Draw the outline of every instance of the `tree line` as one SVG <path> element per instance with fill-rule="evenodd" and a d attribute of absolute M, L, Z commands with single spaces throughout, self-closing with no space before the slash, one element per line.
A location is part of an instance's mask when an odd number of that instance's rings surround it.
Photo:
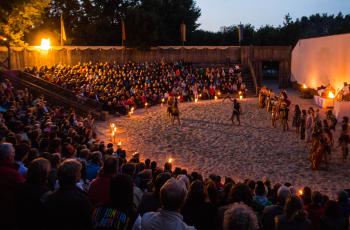
<path fill-rule="evenodd" d="M 12 45 L 37 44 L 36 38 L 43 34 L 48 35 L 58 44 L 60 33 L 60 17 L 63 16 L 67 38 L 66 45 L 122 45 L 121 22 L 125 21 L 126 40 L 125 44 L 130 47 L 146 48 L 159 45 L 181 45 L 180 24 L 185 22 L 187 31 L 187 38 L 186 45 L 239 45 L 237 25 L 222 28 L 217 32 L 206 31 L 199 29 L 198 19 L 202 13 L 194 0 L 11 0 L 0 4 L 0 35 L 8 37 Z M 284 17 L 282 25 L 276 26 L 267 25 L 256 29 L 250 24 L 243 25 L 243 38 L 242 45 L 295 45 L 298 39 L 350 32 L 350 15 L 337 14 L 339 15 L 317 14 L 293 20 L 289 14 Z"/>

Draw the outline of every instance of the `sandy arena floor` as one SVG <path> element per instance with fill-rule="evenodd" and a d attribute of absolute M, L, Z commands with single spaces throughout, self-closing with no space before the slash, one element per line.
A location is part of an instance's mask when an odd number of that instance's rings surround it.
<path fill-rule="evenodd" d="M 143 159 L 149 158 L 156 161 L 161 165 L 171 157 L 174 161 L 173 165 L 187 168 L 190 172 L 195 170 L 205 175 L 212 173 L 231 177 L 238 181 L 248 178 L 258 180 L 265 176 L 273 182 L 290 182 L 298 188 L 308 184 L 313 190 L 318 190 L 333 196 L 341 189 L 350 188 L 350 158 L 348 162 L 342 163 L 340 148 L 333 148 L 332 159 L 329 170 L 311 171 L 308 159 L 308 145 L 297 136 L 294 131 L 283 132 L 281 127 L 272 128 L 269 114 L 264 110 L 257 108 L 257 98 L 249 98 L 242 101 L 243 114 L 241 118 L 241 126 L 232 125 L 229 119 L 231 114 L 231 102 L 219 100 L 215 101 L 201 101 L 197 103 L 180 103 L 180 108 L 182 125 L 172 125 L 167 115 L 165 106 L 158 106 L 145 110 L 139 110 L 131 117 L 126 117 L 111 119 L 110 122 L 114 122 L 118 128 L 116 142 L 122 141 L 122 147 L 127 150 L 129 156 L 136 151 L 140 153 Z M 305 109 L 312 105 L 312 100 L 301 100 L 297 94 L 290 96 L 292 103 L 290 117 L 290 126 L 295 102 Z M 98 133 L 106 142 L 110 142 L 109 122 L 101 122 L 97 124 Z M 338 133 L 335 138 L 337 144 Z"/>

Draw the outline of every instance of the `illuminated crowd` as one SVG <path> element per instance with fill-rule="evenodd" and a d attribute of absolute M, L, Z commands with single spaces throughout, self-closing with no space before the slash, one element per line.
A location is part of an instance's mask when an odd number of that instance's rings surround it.
<path fill-rule="evenodd" d="M 345 191 L 340 191 L 333 200 L 317 191 L 312 191 L 310 187 L 298 188 L 287 182 L 273 184 L 267 179 L 257 181 L 243 178 L 238 182 L 229 177 L 222 178 L 217 175 L 211 174 L 205 177 L 199 172 L 189 172 L 185 169 L 176 167 L 176 161 L 167 160 L 163 166 L 150 159 L 143 160 L 141 155 L 127 153 L 120 144 L 106 143 L 100 141 L 94 132 L 92 116 L 80 117 L 72 111 L 66 111 L 60 107 L 48 105 L 43 97 L 34 98 L 28 89 L 16 90 L 8 80 L 2 80 L 0 86 L 0 106 L 1 111 L 0 128 L 1 141 L 0 148 L 0 229 L 141 229 L 150 230 L 177 229 L 225 229 L 348 229 L 350 209 L 349 194 Z"/>
<path fill-rule="evenodd" d="M 24 71 L 46 80 L 72 91 L 77 95 L 94 99 L 103 104 L 104 110 L 114 113 L 127 114 L 132 107 L 137 108 L 145 107 L 146 102 L 149 107 L 161 103 L 171 95 L 179 96 L 181 101 L 193 101 L 200 99 L 213 99 L 217 96 L 223 93 L 237 93 L 240 91 L 245 94 L 247 89 L 243 79 L 240 67 L 237 65 L 227 69 L 223 68 L 198 68 L 189 63 L 182 62 L 182 61 L 170 63 L 159 61 L 148 63 L 129 63 L 122 65 L 114 63 L 82 63 L 74 66 L 60 65 L 49 67 L 44 66 L 38 67 L 28 68 Z"/>

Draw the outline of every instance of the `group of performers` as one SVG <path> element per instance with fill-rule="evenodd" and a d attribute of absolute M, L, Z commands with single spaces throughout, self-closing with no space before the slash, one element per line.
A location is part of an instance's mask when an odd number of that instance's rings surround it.
<path fill-rule="evenodd" d="M 282 91 L 279 96 L 275 95 L 276 94 L 272 90 L 265 87 L 262 87 L 260 91 L 259 92 L 259 108 L 266 108 L 267 112 L 271 113 L 271 119 L 273 128 L 274 127 L 276 127 L 277 123 L 276 125 L 277 120 L 280 120 L 283 131 L 289 130 L 288 118 L 289 114 L 289 107 L 291 103 L 286 92 Z"/>
<path fill-rule="evenodd" d="M 177 120 L 179 125 L 181 125 L 180 116 L 179 105 L 178 107 L 179 102 L 178 98 L 175 94 L 175 96 L 169 96 L 167 99 L 167 113 L 171 120 L 173 125 L 175 122 L 175 120 Z M 232 103 L 233 101 L 232 108 L 233 108 L 232 113 L 230 120 L 231 120 L 232 124 L 235 124 L 234 120 L 236 119 L 238 123 L 239 126 L 240 124 L 240 118 L 241 110 L 241 106 L 237 99 L 236 98 L 232 99 L 233 98 L 229 95 L 228 94 L 225 98 L 224 96 L 223 102 L 227 99 L 229 99 Z"/>
<path fill-rule="evenodd" d="M 326 112 L 326 118 L 322 120 L 318 109 L 314 110 L 311 106 L 308 110 L 301 110 L 300 106 L 295 104 L 292 126 L 295 127 L 296 132 L 302 140 L 306 140 L 307 143 L 311 143 L 309 158 L 311 163 L 311 168 L 317 171 L 320 167 L 321 163 L 324 163 L 327 169 L 331 156 L 332 149 L 334 146 L 334 139 L 337 122 L 337 120 L 331 109 Z M 288 121 L 289 107 L 291 103 L 288 99 L 287 92 L 282 91 L 278 97 L 271 89 L 264 87 L 259 91 L 259 108 L 265 108 L 271 114 L 272 126 L 276 128 L 276 122 L 279 118 L 284 131 L 289 129 Z M 342 130 L 338 142 L 342 152 L 343 160 L 346 161 L 349 152 L 348 147 L 350 143 L 349 132 L 349 121 L 348 117 L 344 117 L 341 126 Z"/>

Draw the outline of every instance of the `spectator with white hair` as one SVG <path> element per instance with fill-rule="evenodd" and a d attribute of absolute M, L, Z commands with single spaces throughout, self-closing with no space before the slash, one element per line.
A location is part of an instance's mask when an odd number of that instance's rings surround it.
<path fill-rule="evenodd" d="M 15 222 L 15 199 L 14 195 L 18 185 L 24 182 L 24 178 L 19 174 L 18 169 L 15 164 L 15 149 L 11 143 L 2 143 L 0 146 L 0 205 L 0 214 L 1 218 L 0 225 L 0 229 L 13 229 Z"/>
<path fill-rule="evenodd" d="M 47 227 L 49 229 L 91 229 L 91 216 L 92 208 L 86 195 L 75 184 L 80 180 L 82 164 L 74 159 L 67 159 L 59 166 L 58 171 L 59 189 L 48 196 L 45 202 L 47 217 L 46 215 Z"/>
<path fill-rule="evenodd" d="M 161 189 L 160 193 L 161 207 L 160 211 L 156 212 L 149 212 L 144 214 L 141 221 L 141 230 L 161 230 L 165 229 L 170 230 L 192 230 L 196 228 L 187 225 L 183 220 L 183 218 L 180 212 L 181 207 L 183 206 L 187 195 L 187 191 L 186 186 L 183 181 L 172 178 L 165 183 Z"/>
<path fill-rule="evenodd" d="M 252 209 L 246 205 L 242 203 L 234 203 L 226 210 L 224 216 L 223 229 L 226 230 L 257 230 L 258 228 L 258 220 L 256 215 Z"/>

